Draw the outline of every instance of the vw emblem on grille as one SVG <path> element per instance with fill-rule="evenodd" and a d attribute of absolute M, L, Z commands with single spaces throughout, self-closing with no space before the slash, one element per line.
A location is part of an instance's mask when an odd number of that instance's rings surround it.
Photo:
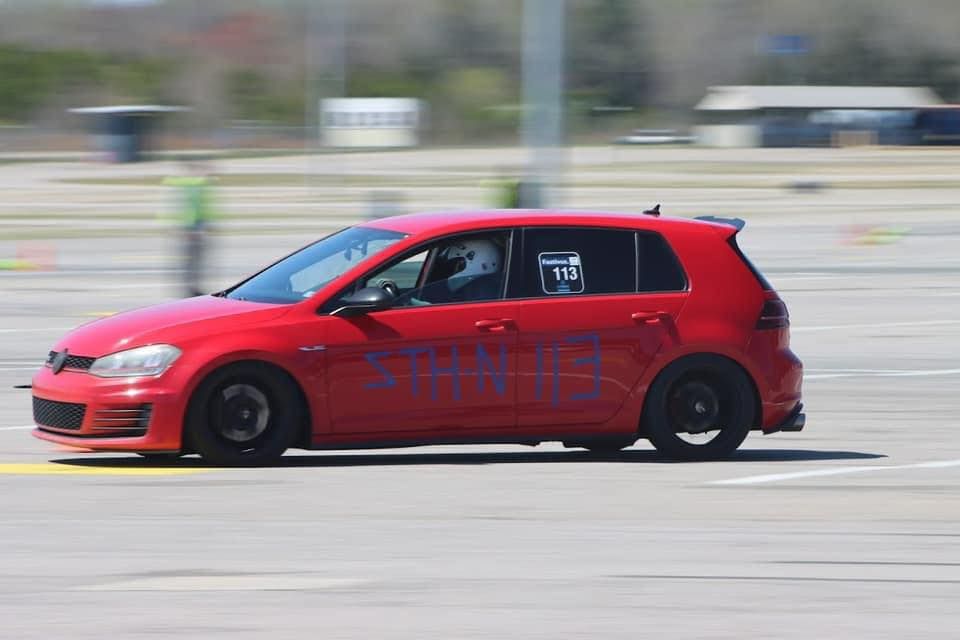
<path fill-rule="evenodd" d="M 52 372 L 55 375 L 62 371 L 67 361 L 69 355 L 68 350 L 69 349 L 65 349 L 56 355 L 53 360 L 51 364 Z"/>

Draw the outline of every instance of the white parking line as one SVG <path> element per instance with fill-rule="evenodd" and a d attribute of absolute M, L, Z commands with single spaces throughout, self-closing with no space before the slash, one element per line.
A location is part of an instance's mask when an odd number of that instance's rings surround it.
<path fill-rule="evenodd" d="M 6 328 L 0 329 L 0 333 L 11 333 L 34 332 L 44 332 L 65 331 L 76 328 L 74 325 L 69 327 L 42 327 L 44 328 L 36 327 L 12 328 Z"/>
<path fill-rule="evenodd" d="M 840 467 L 787 473 L 756 475 L 724 480 L 714 481 L 707 483 L 713 485 L 746 485 L 767 483 L 811 477 L 841 475 L 886 471 L 921 469 L 946 468 L 960 466 L 960 458 L 955 460 L 937 461 L 900 465 L 887 465 Z"/>
<path fill-rule="evenodd" d="M 18 426 L 4 427 L 0 427 L 0 431 L 23 430 L 31 430 L 36 427 L 33 425 L 29 425 L 27 426 Z"/>
<path fill-rule="evenodd" d="M 837 325 L 801 326 L 795 326 L 791 327 L 791 333 L 799 333 L 836 330 L 853 329 L 865 329 L 926 326 L 956 325 L 960 324 L 960 319 L 944 319 L 942 320 L 925 320 L 898 322 L 853 324 Z"/>
<path fill-rule="evenodd" d="M 100 284 L 93 286 L 75 289 L 69 289 L 70 292 L 93 290 L 113 290 L 140 289 L 154 287 L 178 287 L 183 283 L 165 282 L 148 282 L 146 283 L 133 283 L 111 284 Z"/>
<path fill-rule="evenodd" d="M 864 369 L 838 369 L 834 370 L 824 369 L 819 369 L 804 371 L 804 381 L 857 377 L 914 377 L 947 376 L 960 374 L 960 368 L 948 369 L 910 370 L 892 370 L 878 369 L 874 370 Z"/>
<path fill-rule="evenodd" d="M 171 269 L 151 268 L 144 268 L 142 269 L 87 269 L 71 271 L 61 271 L 55 272 L 56 277 L 61 279 L 67 277 L 84 277 L 94 275 L 117 276 L 140 275 L 169 275 Z M 50 277 L 53 272 L 37 271 L 4 271 L 0 273 L 0 278 L 37 278 Z"/>
<path fill-rule="evenodd" d="M 819 272 L 797 271 L 795 272 L 785 272 L 781 275 L 792 276 L 815 277 L 827 276 L 834 277 L 846 277 L 839 274 L 832 274 L 825 272 Z"/>
<path fill-rule="evenodd" d="M 887 369 L 865 368 L 827 368 L 805 367 L 803 371 L 814 373 L 889 373 L 898 373 L 906 370 L 898 369 Z"/>
<path fill-rule="evenodd" d="M 333 590 L 354 589 L 369 582 L 364 579 L 336 578 L 308 575 L 172 575 L 131 579 L 99 584 L 83 585 L 73 588 L 82 591 L 127 592 L 155 591 L 166 592 L 185 592 L 208 591 L 212 592 L 235 591 L 268 591 Z"/>
<path fill-rule="evenodd" d="M 781 277 L 771 276 L 769 279 L 777 283 L 787 283 L 797 281 L 820 280 L 829 280 L 841 278 L 843 276 L 831 275 L 791 275 Z"/>

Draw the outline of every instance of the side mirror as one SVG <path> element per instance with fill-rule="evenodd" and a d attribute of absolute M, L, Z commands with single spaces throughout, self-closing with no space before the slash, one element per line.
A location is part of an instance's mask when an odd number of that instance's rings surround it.
<path fill-rule="evenodd" d="M 362 315 L 373 312 L 388 309 L 393 305 L 395 298 L 391 293 L 380 287 L 366 287 L 340 300 L 342 305 L 330 313 L 334 316 L 349 317 Z"/>

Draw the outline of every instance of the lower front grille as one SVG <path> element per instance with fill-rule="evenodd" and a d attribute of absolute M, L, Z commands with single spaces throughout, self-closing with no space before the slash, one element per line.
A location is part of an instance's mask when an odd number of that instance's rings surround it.
<path fill-rule="evenodd" d="M 91 427 L 94 431 L 117 436 L 140 436 L 146 433 L 152 413 L 152 404 L 137 405 L 96 409 Z"/>
<path fill-rule="evenodd" d="M 33 396 L 33 412 L 35 424 L 59 429 L 72 430 L 79 430 L 83 422 L 86 410 L 86 405 L 77 403 L 69 403 L 49 400 Z"/>

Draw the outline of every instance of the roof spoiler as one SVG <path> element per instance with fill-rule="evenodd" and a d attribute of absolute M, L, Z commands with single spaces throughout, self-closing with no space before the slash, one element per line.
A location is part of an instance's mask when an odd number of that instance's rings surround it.
<path fill-rule="evenodd" d="M 743 219 L 737 218 L 730 218 L 714 216 L 697 216 L 696 220 L 708 222 L 730 226 L 735 228 L 738 233 L 740 231 L 745 227 L 746 223 Z"/>

